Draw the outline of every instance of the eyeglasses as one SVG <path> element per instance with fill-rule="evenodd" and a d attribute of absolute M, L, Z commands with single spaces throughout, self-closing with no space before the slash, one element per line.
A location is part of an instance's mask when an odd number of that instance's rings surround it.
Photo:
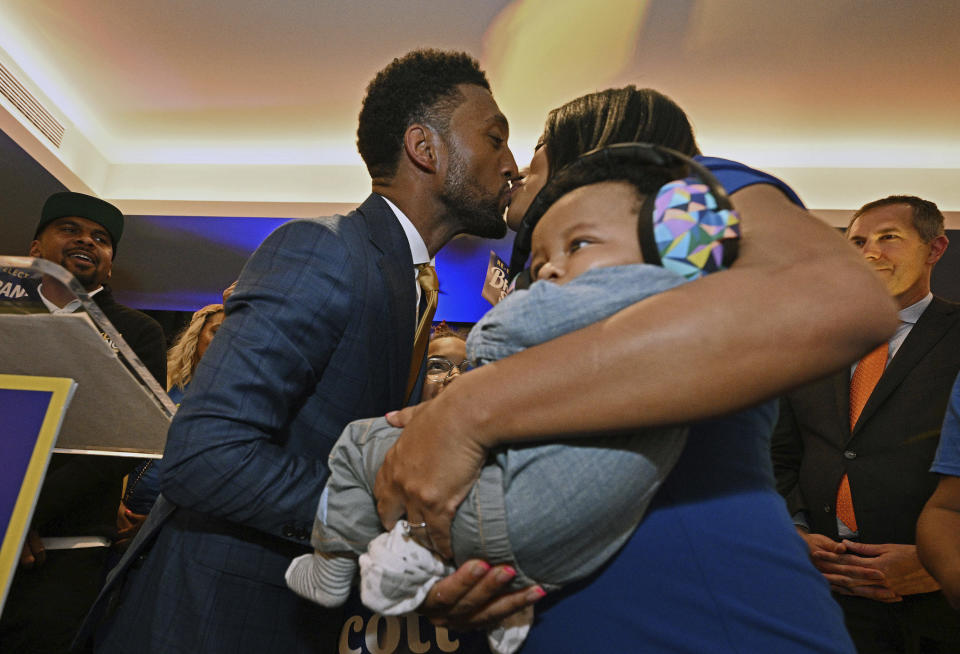
<path fill-rule="evenodd" d="M 446 358 L 434 356 L 427 359 L 426 376 L 428 382 L 439 383 L 443 383 L 452 375 L 454 370 L 457 370 L 460 375 L 471 369 L 470 362 L 465 360 L 459 364 L 455 364 Z"/>

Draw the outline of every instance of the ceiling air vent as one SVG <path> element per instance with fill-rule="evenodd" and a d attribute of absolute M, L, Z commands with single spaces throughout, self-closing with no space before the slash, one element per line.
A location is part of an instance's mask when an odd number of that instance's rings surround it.
<path fill-rule="evenodd" d="M 26 118 L 57 147 L 60 147 L 64 132 L 64 128 L 17 79 L 0 62 L 0 92 L 23 113 Z"/>

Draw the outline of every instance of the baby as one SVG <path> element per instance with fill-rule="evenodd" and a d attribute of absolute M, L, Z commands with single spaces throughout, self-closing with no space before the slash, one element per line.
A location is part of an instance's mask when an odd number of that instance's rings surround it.
<path fill-rule="evenodd" d="M 665 168 L 617 164 L 595 158 L 581 160 L 559 172 L 541 192 L 532 210 L 543 212 L 532 233 L 532 286 L 509 295 L 476 323 L 467 340 L 467 358 L 480 366 L 594 323 L 638 301 L 730 264 L 736 243 L 738 220 L 733 212 L 719 209 L 707 186 L 694 179 L 671 182 Z M 685 445 L 687 428 L 671 427 L 495 450 L 459 509 L 450 530 L 456 564 L 474 557 L 516 568 L 515 587 L 538 584 L 549 591 L 589 575 L 614 554 L 630 536 Z M 360 560 L 362 601 L 382 614 L 403 614 L 417 608 L 435 582 L 453 571 L 452 565 L 412 539 L 405 521 L 383 534 L 373 495 L 374 480 L 385 455 L 401 432 L 379 417 L 349 424 L 329 455 L 330 477 L 320 499 L 312 540 L 316 552 L 293 560 L 285 579 L 296 593 L 330 607 L 344 603 Z M 514 652 L 522 643 L 532 621 L 532 610 L 508 620 L 488 634 L 492 650 L 499 653 Z M 652 253 L 658 265 L 645 264 L 642 252 Z"/>

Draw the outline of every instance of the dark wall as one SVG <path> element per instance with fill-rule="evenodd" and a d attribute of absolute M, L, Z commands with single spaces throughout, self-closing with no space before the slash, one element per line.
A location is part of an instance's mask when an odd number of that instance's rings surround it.
<path fill-rule="evenodd" d="M 36 225 L 46 198 L 54 192 L 69 190 L 47 171 L 3 132 L 0 130 L 0 254 L 15 255 L 25 255 L 33 238 Z"/>
<path fill-rule="evenodd" d="M 947 230 L 947 235 L 953 245 L 948 247 L 944 255 L 934 269 L 931 284 L 934 294 L 955 302 L 960 302 L 960 230 Z"/>

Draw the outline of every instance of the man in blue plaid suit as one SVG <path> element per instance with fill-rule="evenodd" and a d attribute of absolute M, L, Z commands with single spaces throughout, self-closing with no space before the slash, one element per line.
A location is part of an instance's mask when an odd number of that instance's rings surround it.
<path fill-rule="evenodd" d="M 457 233 L 499 238 L 506 232 L 502 214 L 509 199 L 509 183 L 518 173 L 507 143 L 508 127 L 476 62 L 465 54 L 425 50 L 396 59 L 370 82 L 359 119 L 358 147 L 372 178 L 373 193 L 350 215 L 289 222 L 270 235 L 248 261 L 226 306 L 226 320 L 202 361 L 170 430 L 161 470 L 162 495 L 134 543 L 108 581 L 81 637 L 95 629 L 95 649 L 105 652 L 335 652 L 343 615 L 300 599 L 285 586 L 284 573 L 291 558 L 307 552 L 316 503 L 327 479 L 326 455 L 347 422 L 404 406 L 419 299 L 414 265 L 428 262 Z M 421 361 L 419 381 L 409 401 L 417 401 L 424 372 Z"/>

